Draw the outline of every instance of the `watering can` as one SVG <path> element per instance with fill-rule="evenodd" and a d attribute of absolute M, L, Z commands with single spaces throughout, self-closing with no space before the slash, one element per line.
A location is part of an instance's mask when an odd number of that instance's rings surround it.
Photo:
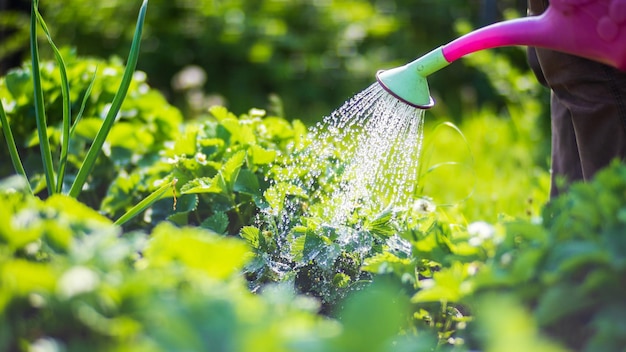
<path fill-rule="evenodd" d="M 389 93 L 400 100 L 412 106 L 423 109 L 428 109 L 434 105 L 434 101 L 430 95 L 426 77 L 464 56 L 477 51 L 498 47 L 520 45 L 544 48 L 571 54 L 600 62 L 626 71 L 626 0 L 551 0 L 549 7 L 542 15 L 522 18 L 492 24 L 467 34 L 403 66 L 378 72 L 376 76 L 378 82 Z"/>

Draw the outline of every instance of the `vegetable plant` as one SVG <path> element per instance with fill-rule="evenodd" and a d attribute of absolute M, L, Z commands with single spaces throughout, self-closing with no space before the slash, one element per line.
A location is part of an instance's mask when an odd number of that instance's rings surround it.
<path fill-rule="evenodd" d="M 310 129 L 296 119 L 288 120 L 256 108 L 238 116 L 218 105 L 188 120 L 147 84 L 145 74 L 134 72 L 134 58 L 125 66 L 117 59 L 104 60 L 78 57 L 69 49 L 55 47 L 34 0 L 32 9 L 33 33 L 40 27 L 53 50 L 54 61 L 34 59 L 0 79 L 0 115 L 6 148 L 2 148 L 0 169 L 0 351 L 131 351 L 214 350 L 227 351 L 568 351 L 622 351 L 626 347 L 622 282 L 626 279 L 626 166 L 616 162 L 589 183 L 574 184 L 569 192 L 543 206 L 534 203 L 529 215 L 519 205 L 506 208 L 514 213 L 496 216 L 485 211 L 487 200 L 468 201 L 455 209 L 440 202 L 448 191 L 440 186 L 455 175 L 426 183 L 411 205 L 372 211 L 356 207 L 341 225 L 329 222 L 325 209 L 346 163 L 341 153 L 329 153 L 321 164 L 312 160 Z M 479 114 L 474 121 L 447 130 L 464 140 L 460 147 L 472 151 L 469 140 L 486 124 L 497 127 L 513 162 L 531 166 L 535 156 L 522 153 L 533 140 L 532 128 L 524 126 L 513 129 Z M 424 162 L 424 175 L 449 164 L 433 158 Z M 516 123 L 534 119 L 511 107 L 507 113 Z M 468 217 L 461 216 L 474 203 L 480 210 Z M 137 26 L 139 33 L 145 10 L 144 1 Z M 493 73 L 493 81 L 512 79 Z M 504 156 L 479 149 L 480 155 Z M 542 196 L 540 183 L 532 194 Z M 463 155 L 454 150 L 448 157 Z"/>

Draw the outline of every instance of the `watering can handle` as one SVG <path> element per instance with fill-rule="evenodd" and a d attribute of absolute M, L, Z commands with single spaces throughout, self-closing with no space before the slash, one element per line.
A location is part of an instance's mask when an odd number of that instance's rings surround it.
<path fill-rule="evenodd" d="M 523 45 L 550 49 L 587 58 L 613 66 L 626 71 L 626 0 L 553 0 L 547 10 L 540 16 L 527 17 L 498 23 L 479 29 L 461 37 L 447 44 L 442 47 L 444 57 L 450 63 L 470 53 L 491 48 L 506 46 Z"/>

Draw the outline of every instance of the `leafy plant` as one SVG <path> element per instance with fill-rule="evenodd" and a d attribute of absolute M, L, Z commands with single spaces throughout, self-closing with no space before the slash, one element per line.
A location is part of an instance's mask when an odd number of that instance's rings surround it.
<path fill-rule="evenodd" d="M 31 187 L 35 193 L 42 192 L 45 180 L 46 196 L 64 192 L 76 198 L 84 188 L 92 193 L 80 198 L 96 208 L 113 176 L 108 168 L 118 171 L 130 171 L 143 158 L 149 158 L 157 154 L 165 140 L 171 139 L 181 118 L 179 113 L 172 108 L 164 109 L 150 104 L 166 105 L 164 99 L 154 91 L 150 91 L 145 82 L 145 75 L 134 73 L 138 55 L 143 23 L 147 7 L 147 0 L 143 3 L 139 16 L 128 63 L 125 67 L 116 61 L 107 63 L 96 60 L 80 60 L 70 51 L 58 49 L 52 40 L 50 33 L 38 10 L 38 1 L 32 3 L 31 26 L 31 47 L 33 52 L 31 64 L 12 71 L 0 81 L 0 89 L 4 98 L 0 103 L 8 109 L 0 108 L 0 120 L 10 156 L 16 172 L 31 179 Z M 37 32 L 38 24 L 42 28 L 54 53 L 56 62 L 40 61 L 38 53 Z M 125 220 L 136 215 L 139 208 L 132 208 Z M 130 96 L 121 115 L 120 110 L 130 89 Z M 72 107 L 81 106 L 76 116 L 72 115 Z M 0 175 L 10 175 L 10 170 L 4 167 Z M 98 65 L 104 65 L 101 76 L 97 75 Z M 36 129 L 38 135 L 33 135 L 33 120 L 37 122 Z M 40 145 L 38 154 L 30 147 Z M 106 156 L 106 160 L 100 153 L 104 146 Z M 27 155 L 23 164 L 20 153 Z M 39 165 L 35 164 L 38 157 L 43 162 Z M 53 156 L 58 156 L 58 161 L 54 163 Z M 70 92 L 70 84 L 74 87 L 74 91 Z M 157 200 L 153 195 L 152 202 Z"/>
<path fill-rule="evenodd" d="M 561 341 L 574 350 L 589 351 L 621 351 L 626 346 L 622 313 L 624 309 L 623 299 L 625 292 L 621 284 L 626 278 L 625 239 L 626 223 L 623 216 L 626 205 L 626 167 L 616 162 L 598 174 L 592 182 L 587 184 L 579 183 L 573 186 L 570 191 L 545 207 L 541 223 L 513 222 L 508 226 L 508 238 L 498 249 L 493 261 L 477 281 L 481 288 L 487 290 L 502 289 L 513 293 L 529 307 L 542 330 Z"/>
<path fill-rule="evenodd" d="M 14 165 L 0 164 L 0 175 L 19 174 L 0 183 L 0 350 L 100 350 L 347 351 L 429 351 L 508 350 L 565 351 L 565 347 L 587 351 L 622 351 L 626 345 L 624 321 L 625 240 L 626 166 L 617 163 L 598 175 L 592 183 L 574 185 L 569 193 L 547 204 L 541 217 L 533 216 L 540 203 L 496 206 L 511 216 L 493 214 L 493 200 L 471 199 L 456 208 L 443 206 L 442 199 L 467 186 L 455 172 L 424 184 L 423 193 L 410 206 L 372 211 L 356 206 L 341 225 L 329 222 L 327 205 L 345 169 L 344 155 L 336 150 L 326 150 L 318 164 L 308 129 L 298 120 L 290 121 L 255 108 L 239 116 L 217 106 L 187 122 L 158 93 L 148 88 L 143 73 L 130 74 L 117 60 L 79 59 L 66 49 L 56 48 L 34 2 L 31 26 L 41 25 L 55 55 L 54 62 L 34 60 L 0 79 L 0 119 L 8 150 L 0 149 L 0 156 Z M 473 165 L 475 177 L 493 180 L 493 168 L 483 168 L 479 161 L 489 154 L 507 176 L 518 167 L 536 166 L 542 152 L 527 153 L 536 139 L 532 126 L 539 113 L 538 105 L 509 95 L 507 83 L 523 90 L 524 74 L 506 74 L 510 67 L 498 56 L 490 77 L 511 101 L 506 110 L 511 121 L 494 118 L 492 110 L 484 110 L 459 128 L 448 123 L 457 141 L 442 133 L 433 141 L 457 145 L 445 157 L 461 157 L 451 163 L 430 154 L 428 177 L 445 168 L 437 165 Z M 495 132 L 480 150 L 470 140 L 483 133 L 487 125 Z M 541 199 L 543 172 L 528 188 L 532 199 Z M 85 165 L 99 142 L 105 152 Z M 519 199 L 521 191 L 515 190 L 497 201 Z M 85 178 L 80 195 L 71 190 Z M 495 145 L 505 146 L 500 154 L 493 151 Z"/>
<path fill-rule="evenodd" d="M 406 296 L 398 293 L 391 284 L 381 284 L 362 291 L 346 302 L 338 320 L 323 318 L 316 314 L 319 304 L 309 298 L 295 295 L 291 289 L 283 285 L 268 286 L 256 294 L 249 292 L 239 271 L 251 258 L 250 248 L 240 239 L 225 237 L 198 227 L 177 227 L 164 221 L 150 233 L 124 232 L 109 220 L 74 199 L 64 195 L 55 195 L 43 200 L 30 195 L 23 178 L 15 177 L 0 182 L 0 207 L 5 210 L 0 215 L 0 271 L 2 275 L 0 290 L 0 349 L 22 351 L 42 348 L 79 351 L 139 350 L 144 351 L 199 350 L 250 351 L 359 351 L 366 343 L 372 351 L 394 351 L 396 333 L 404 324 Z M 413 350 L 428 351 L 434 342 L 426 335 L 419 339 L 400 342 Z M 363 331 L 369 332 L 366 341 L 355 338 Z M 382 326 L 366 323 L 371 318 Z"/>
<path fill-rule="evenodd" d="M 129 174 L 121 174 L 113 183 L 102 203 L 102 210 L 114 218 L 123 214 L 159 184 L 176 180 L 177 199 L 170 198 L 160 201 L 150 208 L 148 216 L 143 219 L 136 219 L 136 226 L 152 226 L 160 221 L 167 219 L 179 225 L 191 225 L 204 227 L 223 234 L 236 235 L 242 227 L 253 223 L 259 210 L 268 206 L 263 194 L 268 186 L 268 173 L 272 163 L 290 153 L 293 147 L 306 132 L 306 127 L 297 120 L 290 122 L 282 118 L 267 116 L 265 110 L 253 109 L 247 114 L 236 116 L 223 107 L 216 106 L 210 109 L 210 114 L 196 121 L 187 123 L 182 130 L 152 163 Z"/>
<path fill-rule="evenodd" d="M 42 170 L 48 196 L 63 192 L 64 185 L 66 181 L 71 183 L 67 193 L 74 197 L 78 197 L 95 165 L 102 148 L 115 120 L 128 91 L 133 76 L 139 53 L 139 47 L 148 1 L 144 1 L 137 20 L 137 24 L 127 64 L 119 86 L 101 124 L 98 128 L 94 139 L 91 143 L 87 152 L 71 180 L 66 180 L 66 172 L 71 135 L 82 117 L 86 100 L 92 89 L 93 79 L 86 91 L 81 109 L 72 122 L 70 88 L 66 65 L 61 52 L 54 43 L 45 22 L 39 12 L 38 8 L 39 4 L 38 0 L 33 0 L 31 10 L 31 26 L 30 30 L 31 64 L 30 71 L 32 88 L 34 95 L 34 113 L 37 126 L 37 143 L 40 147 L 40 156 L 42 163 Z M 37 26 L 41 26 L 54 54 L 59 72 L 60 80 L 62 109 L 61 118 L 62 124 L 59 137 L 60 149 L 56 172 L 53 163 L 43 91 L 37 35 Z M 28 178 L 18 152 L 11 128 L 11 123 L 3 106 L 0 110 L 0 120 L 13 164 L 15 170 L 24 177 Z M 24 74 L 17 73 L 13 76 L 9 76 L 8 88 L 15 98 L 29 90 L 25 85 Z M 36 193 L 41 190 L 35 189 Z"/>

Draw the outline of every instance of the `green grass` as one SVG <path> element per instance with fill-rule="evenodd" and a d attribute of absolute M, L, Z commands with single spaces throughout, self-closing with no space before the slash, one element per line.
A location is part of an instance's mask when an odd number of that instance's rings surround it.
<path fill-rule="evenodd" d="M 501 214 L 523 217 L 535 216 L 548 198 L 549 188 L 549 175 L 547 167 L 538 162 L 535 153 L 539 141 L 534 140 L 533 135 L 519 131 L 511 119 L 502 118 L 487 109 L 472 116 L 468 116 L 457 129 L 432 123 L 427 125 L 425 133 L 424 169 L 433 168 L 421 179 L 422 193 L 432 198 L 442 211 L 450 215 L 452 219 L 463 219 L 468 222 L 480 220 L 495 222 Z"/>

